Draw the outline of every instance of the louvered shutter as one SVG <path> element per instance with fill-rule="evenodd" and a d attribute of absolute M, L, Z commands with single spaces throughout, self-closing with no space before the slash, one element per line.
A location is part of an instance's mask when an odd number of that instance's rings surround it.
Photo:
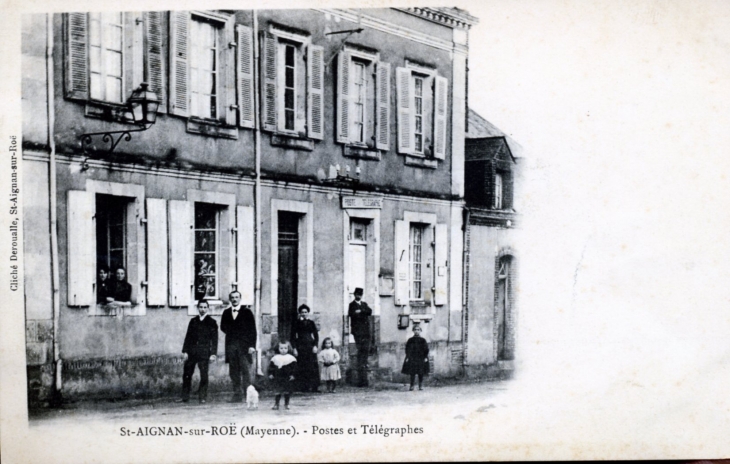
<path fill-rule="evenodd" d="M 435 289 L 434 304 L 438 306 L 448 303 L 448 269 L 447 265 L 448 255 L 447 224 L 437 224 L 435 227 L 435 239 L 434 264 L 435 270 L 434 285 Z"/>
<path fill-rule="evenodd" d="M 446 151 L 446 130 L 448 98 L 448 81 L 445 77 L 435 76 L 434 107 L 434 132 L 433 136 L 434 144 L 434 157 L 438 159 L 445 159 Z"/>
<path fill-rule="evenodd" d="M 67 226 L 68 248 L 67 256 L 68 270 L 68 277 L 67 300 L 69 306 L 87 306 L 94 305 L 96 300 L 94 292 L 96 280 L 96 248 L 94 215 L 95 209 L 95 197 L 93 192 L 71 190 L 67 195 Z"/>
<path fill-rule="evenodd" d="M 252 28 L 242 25 L 236 25 L 237 41 L 237 53 L 236 78 L 237 90 L 238 122 L 239 126 L 247 128 L 255 128 L 254 101 L 254 78 L 253 43 Z"/>
<path fill-rule="evenodd" d="M 66 35 L 65 86 L 65 96 L 69 98 L 85 100 L 89 98 L 88 53 L 88 17 L 86 13 L 69 13 L 65 16 L 66 26 L 65 31 Z"/>
<path fill-rule="evenodd" d="M 189 73 L 188 64 L 189 42 L 188 44 L 190 15 L 188 11 L 174 11 L 170 13 L 170 76 L 169 85 L 170 89 L 169 102 L 169 112 L 174 115 L 185 116 L 189 116 Z"/>
<path fill-rule="evenodd" d="M 252 207 L 242 206 L 238 206 L 236 214 L 237 222 L 237 289 L 241 294 L 243 305 L 254 305 L 254 212 Z"/>
<path fill-rule="evenodd" d="M 349 77 L 351 60 L 349 52 L 341 51 L 337 58 L 338 63 L 337 72 L 337 105 L 336 109 L 337 113 L 336 119 L 337 131 L 337 141 L 341 143 L 349 143 L 349 130 L 351 105 L 350 75 Z"/>
<path fill-rule="evenodd" d="M 146 55 L 146 60 L 145 64 L 146 68 L 147 81 L 149 85 L 149 89 L 156 94 L 160 102 L 157 112 L 166 112 L 167 110 L 164 80 L 165 72 L 162 50 L 163 46 L 162 27 L 162 12 L 154 11 L 150 11 L 145 13 Z"/>
<path fill-rule="evenodd" d="M 147 304 L 153 306 L 164 306 L 166 302 L 168 278 L 168 237 L 167 226 L 168 222 L 166 200 L 146 198 L 147 254 Z"/>
<path fill-rule="evenodd" d="M 277 55 L 276 51 L 277 45 L 277 40 L 273 35 L 267 32 L 261 32 L 261 55 L 262 59 L 261 64 L 261 113 L 262 129 L 268 131 L 276 131 L 277 127 L 276 89 L 277 65 Z"/>
<path fill-rule="evenodd" d="M 389 127 L 390 115 L 390 64 L 385 62 L 378 62 L 376 70 L 376 149 L 388 151 L 389 147 L 390 125 Z"/>
<path fill-rule="evenodd" d="M 394 281 L 395 289 L 395 305 L 402 306 L 409 304 L 409 272 L 410 268 L 409 263 L 409 242 L 410 222 L 399 220 L 395 222 L 395 260 L 394 267 L 395 277 Z"/>
<path fill-rule="evenodd" d="M 168 207 L 169 241 L 169 306 L 176 307 L 186 307 L 190 305 L 192 296 L 191 288 L 193 283 L 192 276 L 192 258 L 193 250 L 192 239 L 193 235 L 192 228 L 192 204 L 186 201 L 170 200 Z"/>
<path fill-rule="evenodd" d="M 411 71 L 406 68 L 396 68 L 397 102 L 398 153 L 409 154 L 413 152 L 413 132 L 411 112 Z"/>
<path fill-rule="evenodd" d="M 308 98 L 307 121 L 308 136 L 313 139 L 323 140 L 324 134 L 324 49 L 320 46 L 311 45 L 308 47 L 307 74 L 308 81 L 307 94 Z"/>

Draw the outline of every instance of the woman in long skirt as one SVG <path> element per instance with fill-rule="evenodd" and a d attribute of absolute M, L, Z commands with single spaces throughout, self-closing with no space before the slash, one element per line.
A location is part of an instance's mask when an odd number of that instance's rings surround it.
<path fill-rule="evenodd" d="M 316 324 L 308 318 L 310 313 L 310 308 L 303 304 L 298 309 L 299 316 L 293 327 L 292 341 L 299 371 L 298 378 L 301 390 L 306 391 L 318 392 L 319 382 L 319 368 L 317 358 L 318 349 L 317 347 L 319 340 Z"/>

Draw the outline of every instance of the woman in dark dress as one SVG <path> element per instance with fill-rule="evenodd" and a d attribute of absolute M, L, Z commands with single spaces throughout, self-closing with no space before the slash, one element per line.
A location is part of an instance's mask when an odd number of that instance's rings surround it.
<path fill-rule="evenodd" d="M 299 373 L 298 378 L 301 390 L 306 391 L 318 392 L 319 382 L 319 367 L 317 357 L 317 348 L 319 339 L 316 325 L 309 317 L 310 309 L 307 305 L 303 304 L 298 309 L 299 316 L 293 327 L 292 341 L 294 348 L 294 353 L 297 358 Z"/>
<path fill-rule="evenodd" d="M 410 376 L 410 390 L 413 391 L 414 387 L 415 376 L 418 375 L 418 389 L 422 390 L 422 383 L 423 377 L 429 373 L 430 367 L 428 358 L 429 348 L 425 339 L 420 336 L 422 330 L 420 326 L 416 324 L 413 328 L 414 335 L 406 342 L 406 357 L 401 372 Z"/>
<path fill-rule="evenodd" d="M 98 273 L 97 290 L 97 304 L 107 304 L 107 297 L 109 293 L 110 279 L 110 269 L 106 266 L 101 266 Z"/>
<path fill-rule="evenodd" d="M 122 267 L 118 267 L 115 271 L 115 280 L 110 284 L 107 296 L 107 301 L 112 302 L 131 302 L 131 293 L 132 287 L 126 280 L 126 270 Z"/>

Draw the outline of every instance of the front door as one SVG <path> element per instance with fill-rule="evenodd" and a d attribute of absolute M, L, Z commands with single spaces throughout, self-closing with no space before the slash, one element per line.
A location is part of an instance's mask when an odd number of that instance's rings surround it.
<path fill-rule="evenodd" d="M 298 237 L 299 215 L 287 212 L 279 212 L 278 223 L 278 287 L 277 291 L 278 299 L 278 332 L 279 340 L 290 340 L 292 323 L 296 318 L 296 307 L 298 299 L 298 261 L 299 241 Z"/>
<path fill-rule="evenodd" d="M 513 359 L 512 351 L 509 347 L 507 342 L 508 338 L 508 332 L 507 319 L 510 309 L 509 289 L 510 281 L 511 262 L 508 256 L 500 259 L 500 266 L 498 274 L 497 293 L 496 323 L 497 327 L 497 359 L 500 361 Z"/>

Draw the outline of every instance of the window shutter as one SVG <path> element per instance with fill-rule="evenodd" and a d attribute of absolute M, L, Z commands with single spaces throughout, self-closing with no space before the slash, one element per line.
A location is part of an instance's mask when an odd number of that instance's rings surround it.
<path fill-rule="evenodd" d="M 236 25 L 237 41 L 237 64 L 236 68 L 237 72 L 236 77 L 237 90 L 238 122 L 239 126 L 247 128 L 255 128 L 254 101 L 254 80 L 253 43 L 252 28 L 242 25 Z"/>
<path fill-rule="evenodd" d="M 434 144 L 434 157 L 438 159 L 445 159 L 446 151 L 446 126 L 447 116 L 448 94 L 448 79 L 437 75 L 435 78 L 434 127 L 434 132 L 433 136 Z"/>
<path fill-rule="evenodd" d="M 261 68 L 261 111 L 262 129 L 268 131 L 276 131 L 277 127 L 276 89 L 277 67 L 277 55 L 276 51 L 277 45 L 277 40 L 273 35 L 267 32 L 261 32 L 261 57 L 262 55 Z"/>
<path fill-rule="evenodd" d="M 169 82 L 170 89 L 169 102 L 169 113 L 182 116 L 189 116 L 189 97 L 188 42 L 190 14 L 186 11 L 174 11 L 170 13 L 170 72 L 171 76 Z"/>
<path fill-rule="evenodd" d="M 350 102 L 351 97 L 349 73 L 350 69 L 350 54 L 344 51 L 339 53 L 338 57 L 337 80 L 337 114 L 336 118 L 337 130 L 337 141 L 341 143 L 349 143 L 349 138 L 350 109 L 352 105 Z"/>
<path fill-rule="evenodd" d="M 241 294 L 243 305 L 254 305 L 254 212 L 252 207 L 242 206 L 237 206 L 237 221 L 237 289 Z"/>
<path fill-rule="evenodd" d="M 147 252 L 147 304 L 153 306 L 162 306 L 166 304 L 168 278 L 168 264 L 167 223 L 168 219 L 167 215 L 166 200 L 146 198 Z"/>
<path fill-rule="evenodd" d="M 409 304 L 409 287 L 410 283 L 409 274 L 409 258 L 409 242 L 410 222 L 399 220 L 395 222 L 395 260 L 394 264 L 395 280 L 395 305 L 402 306 Z"/>
<path fill-rule="evenodd" d="M 65 15 L 66 23 L 66 42 L 65 95 L 67 98 L 82 99 L 89 99 L 88 72 L 88 17 L 86 13 L 69 13 Z"/>
<path fill-rule="evenodd" d="M 324 120 L 323 118 L 324 106 L 324 48 L 320 46 L 310 45 L 308 48 L 308 55 L 307 66 L 308 86 L 307 91 L 308 97 L 307 120 L 308 136 L 313 139 L 323 140 L 324 136 Z"/>
<path fill-rule="evenodd" d="M 435 253 L 434 261 L 435 270 L 434 285 L 435 289 L 434 304 L 438 306 L 445 305 L 448 301 L 448 270 L 447 266 L 448 254 L 447 224 L 436 224 L 435 229 Z"/>
<path fill-rule="evenodd" d="M 397 102 L 398 145 L 398 153 L 408 154 L 412 153 L 413 147 L 413 131 L 411 117 L 411 72 L 406 68 L 396 68 Z"/>
<path fill-rule="evenodd" d="M 390 115 L 390 64 L 385 62 L 378 62 L 376 72 L 376 148 L 380 150 L 388 150 L 389 146 L 390 126 L 389 127 Z"/>
<path fill-rule="evenodd" d="M 192 256 L 193 252 L 192 237 L 192 204 L 186 201 L 170 200 L 168 207 L 169 241 L 169 306 L 176 307 L 187 307 L 191 304 L 192 268 Z"/>
<path fill-rule="evenodd" d="M 160 102 L 158 109 L 158 113 L 167 111 L 166 105 L 167 99 L 165 92 L 164 79 L 165 73 L 163 56 L 162 33 L 162 12 L 155 11 L 145 12 L 146 56 L 145 64 L 146 68 L 146 78 L 149 85 L 149 89 L 156 94 Z"/>
<path fill-rule="evenodd" d="M 67 300 L 69 306 L 90 306 L 95 304 L 96 262 L 96 248 L 94 215 L 95 209 L 95 197 L 93 192 L 70 190 L 67 197 L 67 226 L 68 248 L 67 258 L 68 262 L 68 279 Z"/>

